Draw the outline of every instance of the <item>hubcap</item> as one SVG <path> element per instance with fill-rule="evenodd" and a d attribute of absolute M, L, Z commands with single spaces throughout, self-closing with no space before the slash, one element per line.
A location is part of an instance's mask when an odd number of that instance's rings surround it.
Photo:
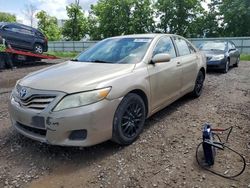
<path fill-rule="evenodd" d="M 134 137 L 137 133 L 141 125 L 141 123 L 143 120 L 143 111 L 142 107 L 140 103 L 134 102 L 135 103 L 131 103 L 127 108 L 122 117 L 121 126 L 122 131 L 124 136 L 128 137 L 129 138 Z"/>
<path fill-rule="evenodd" d="M 35 47 L 35 52 L 40 53 L 44 52 L 43 51 L 42 47 L 38 45 L 36 46 Z"/>

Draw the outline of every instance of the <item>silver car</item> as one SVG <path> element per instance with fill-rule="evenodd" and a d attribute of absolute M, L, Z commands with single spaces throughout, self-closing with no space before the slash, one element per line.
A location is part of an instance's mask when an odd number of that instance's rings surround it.
<path fill-rule="evenodd" d="M 120 144 L 125 145 L 132 144 L 142 131 L 145 119 L 189 92 L 195 97 L 200 97 L 206 72 L 206 63 L 205 56 L 201 53 L 187 40 L 181 36 L 164 34 L 143 34 L 141 35 L 132 35 L 108 38 L 98 43 L 78 56 L 74 59 L 30 74 L 18 81 L 11 95 L 9 107 L 12 123 L 18 132 L 32 139 L 54 145 L 71 146 L 91 146 L 110 139 Z"/>

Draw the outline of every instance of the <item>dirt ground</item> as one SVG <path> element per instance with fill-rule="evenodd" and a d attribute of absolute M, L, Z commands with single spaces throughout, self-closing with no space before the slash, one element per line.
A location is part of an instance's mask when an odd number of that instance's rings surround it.
<path fill-rule="evenodd" d="M 0 187 L 26 187 L 37 188 L 48 187 L 53 188 L 82 187 L 198 187 L 245 187 L 250 188 L 250 70 L 250 62 L 241 62 L 238 68 L 231 69 L 227 75 L 210 71 L 207 75 L 202 96 L 194 100 L 186 96 L 149 118 L 146 122 L 145 129 L 137 141 L 130 146 L 122 147 L 109 141 L 93 147 L 86 148 L 49 146 L 29 139 L 15 132 L 11 126 L 7 106 L 8 98 L 15 81 L 31 72 L 51 65 L 51 63 L 21 68 L 12 71 L 6 70 L 0 73 Z M 244 155 L 247 165 L 245 172 L 233 180 L 225 179 L 203 170 L 197 165 L 195 157 L 196 146 L 201 142 L 201 134 L 202 126 L 206 121 L 216 127 L 224 128 L 234 126 L 228 145 Z M 228 176 L 241 168 L 242 163 L 240 159 L 228 150 L 218 151 L 216 161 L 212 169 Z"/>

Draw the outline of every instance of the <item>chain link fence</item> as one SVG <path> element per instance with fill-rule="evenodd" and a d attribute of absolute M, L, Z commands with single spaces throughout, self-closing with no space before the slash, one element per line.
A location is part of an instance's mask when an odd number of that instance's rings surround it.
<path fill-rule="evenodd" d="M 85 50 L 93 45 L 99 41 L 52 41 L 48 43 L 49 49 L 49 51 L 69 52 L 80 52 Z M 229 37 L 225 38 L 191 38 L 189 39 L 195 46 L 199 47 L 200 44 L 206 41 L 210 41 L 227 40 L 234 42 L 236 46 L 240 51 L 240 53 L 245 54 L 250 54 L 250 37 Z"/>

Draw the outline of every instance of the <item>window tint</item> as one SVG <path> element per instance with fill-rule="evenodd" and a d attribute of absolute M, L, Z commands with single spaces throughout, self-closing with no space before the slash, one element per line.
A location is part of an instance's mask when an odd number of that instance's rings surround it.
<path fill-rule="evenodd" d="M 3 29 L 6 31 L 12 31 L 12 27 L 7 25 L 8 26 L 4 26 Z"/>
<path fill-rule="evenodd" d="M 228 48 L 231 49 L 236 49 L 235 45 L 231 42 L 228 42 Z"/>
<path fill-rule="evenodd" d="M 18 32 L 19 28 L 15 26 L 11 25 L 7 25 L 9 26 L 5 26 L 4 29 L 4 30 L 14 32 Z"/>
<path fill-rule="evenodd" d="M 33 31 L 27 29 L 21 28 L 18 30 L 19 33 L 24 34 L 30 35 L 34 35 Z"/>
<path fill-rule="evenodd" d="M 188 46 L 185 40 L 184 40 L 180 38 L 174 37 L 174 39 L 176 43 L 177 47 L 179 51 L 180 56 L 182 56 L 190 54 L 190 51 Z"/>
<path fill-rule="evenodd" d="M 166 53 L 170 54 L 171 58 L 177 57 L 176 56 L 176 54 L 174 46 L 171 39 L 169 38 L 171 37 L 164 37 L 160 39 L 155 48 L 153 52 L 153 56 L 160 53 Z"/>

